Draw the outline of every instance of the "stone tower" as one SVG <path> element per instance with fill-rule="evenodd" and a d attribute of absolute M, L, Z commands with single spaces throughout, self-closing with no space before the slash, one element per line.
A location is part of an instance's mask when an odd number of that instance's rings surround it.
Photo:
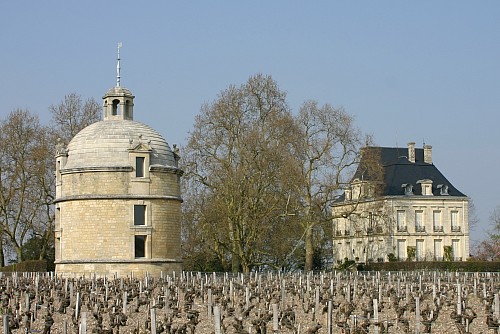
<path fill-rule="evenodd" d="M 143 277 L 146 273 L 153 275 L 181 270 L 180 227 L 181 203 L 180 178 L 183 173 L 178 166 L 179 157 L 157 131 L 146 125 L 133 120 L 134 97 L 128 89 L 120 87 L 118 66 L 117 86 L 112 88 L 104 95 L 103 120 L 86 127 L 71 140 L 67 147 L 58 146 L 56 159 L 55 240 L 56 262 L 56 272 L 64 275 L 81 274 L 115 275 L 126 276 L 132 274 Z"/>

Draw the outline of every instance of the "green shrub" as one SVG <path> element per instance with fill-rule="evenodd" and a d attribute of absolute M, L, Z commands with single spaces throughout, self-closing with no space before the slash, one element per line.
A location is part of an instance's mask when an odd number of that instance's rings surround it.
<path fill-rule="evenodd" d="M 427 270 L 455 271 L 472 272 L 500 272 L 500 261 L 400 261 L 398 262 L 370 263 L 363 266 L 363 270 L 370 271 L 404 271 Z"/>
<path fill-rule="evenodd" d="M 398 259 L 393 253 L 389 253 L 388 256 L 388 258 L 389 262 L 393 262 L 398 261 Z"/>

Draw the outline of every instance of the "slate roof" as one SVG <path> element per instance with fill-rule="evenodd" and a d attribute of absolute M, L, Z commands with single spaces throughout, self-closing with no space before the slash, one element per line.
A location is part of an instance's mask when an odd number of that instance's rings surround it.
<path fill-rule="evenodd" d="M 434 164 L 424 162 L 424 149 L 420 148 L 415 148 L 415 163 L 408 161 L 408 148 L 370 147 L 364 149 L 367 150 L 375 150 L 380 157 L 380 161 L 383 167 L 384 173 L 384 187 L 383 196 L 405 196 L 403 184 L 413 184 L 413 194 L 418 195 L 422 194 L 421 185 L 416 181 L 427 179 L 433 180 L 432 191 L 434 196 L 448 196 L 465 197 L 465 195 L 452 185 Z M 358 167 L 353 179 L 359 179 L 370 180 L 369 176 L 363 175 L 363 168 Z M 437 185 L 446 185 L 448 188 L 448 195 L 441 195 L 441 191 Z M 360 166 L 364 163 L 362 159 Z"/>

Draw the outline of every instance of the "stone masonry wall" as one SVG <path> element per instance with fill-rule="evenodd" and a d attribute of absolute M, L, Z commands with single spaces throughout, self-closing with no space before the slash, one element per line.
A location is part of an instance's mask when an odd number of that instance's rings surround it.
<path fill-rule="evenodd" d="M 61 197 L 56 200 L 59 213 L 55 221 L 58 231 L 56 269 L 60 273 L 88 273 L 92 272 L 129 274 L 131 272 L 138 274 L 147 272 L 152 273 L 168 272 L 181 270 L 180 229 L 181 210 L 179 176 L 173 173 L 150 173 L 150 180 L 144 180 L 148 186 L 140 188 L 135 187 L 135 191 L 130 195 L 130 172 L 87 172 L 62 175 Z M 135 259 L 134 235 L 147 235 L 146 257 Z M 147 210 L 146 226 L 134 226 L 134 208 L 136 204 L 146 205 Z M 154 198 L 154 196 L 165 196 L 171 198 Z M 78 199 L 70 198 L 77 195 Z M 108 198 L 94 198 L 102 196 Z"/>

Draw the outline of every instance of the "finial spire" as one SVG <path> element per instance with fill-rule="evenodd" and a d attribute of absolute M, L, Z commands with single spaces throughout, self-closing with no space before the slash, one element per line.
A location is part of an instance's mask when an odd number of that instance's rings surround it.
<path fill-rule="evenodd" d="M 118 45 L 118 49 L 117 66 L 117 87 L 120 87 L 120 49 L 122 46 L 122 42 L 119 42 Z"/>

